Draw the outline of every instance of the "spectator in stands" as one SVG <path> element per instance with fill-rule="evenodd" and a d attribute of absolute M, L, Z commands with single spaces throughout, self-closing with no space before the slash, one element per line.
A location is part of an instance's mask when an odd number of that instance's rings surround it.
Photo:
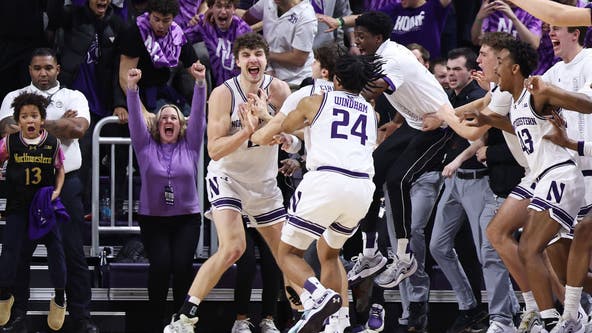
<path fill-rule="evenodd" d="M 447 63 L 447 59 L 438 59 L 440 60 L 436 60 L 431 63 L 431 70 L 430 70 L 434 75 L 437 80 L 446 91 L 450 88 L 448 80 L 447 68 L 446 63 Z"/>
<path fill-rule="evenodd" d="M 176 104 L 187 116 L 189 110 L 185 99 L 179 89 L 171 86 L 168 82 L 170 78 L 172 69 L 181 65 L 188 68 L 197 60 L 194 50 L 187 40 L 180 26 L 173 21 L 173 17 L 179 12 L 179 0 L 148 0 L 148 12 L 136 18 L 136 22 L 123 31 L 120 40 L 120 48 L 121 54 L 119 72 L 119 84 L 125 92 L 127 72 L 132 68 L 137 68 L 143 71 L 142 79 L 139 83 L 143 109 L 152 112 L 158 111 L 159 107 L 168 102 Z M 126 110 L 118 110 L 118 116 L 122 122 L 126 122 L 128 116 Z"/>
<path fill-rule="evenodd" d="M 200 214 L 199 197 L 196 186 L 197 180 L 197 167 L 200 156 L 205 128 L 205 103 L 206 99 L 205 68 L 199 61 L 190 66 L 191 74 L 196 81 L 192 105 L 192 115 L 188 122 L 176 105 L 165 105 L 159 110 L 151 127 L 147 127 L 142 115 L 138 84 L 143 75 L 140 69 L 129 69 L 127 77 L 127 101 L 131 116 L 129 123 L 132 143 L 138 158 L 142 183 L 138 221 L 140 225 L 142 239 L 150 264 L 148 279 L 148 289 L 151 312 L 149 317 L 156 331 L 161 331 L 164 325 L 166 301 L 171 274 L 173 282 L 173 295 L 175 308 L 180 307 L 193 278 L 193 259 L 199 238 L 201 218 Z"/>
<path fill-rule="evenodd" d="M 313 60 L 313 42 L 317 32 L 317 19 L 312 5 L 308 1 L 296 0 L 281 0 L 277 2 L 270 0 L 258 0 L 245 14 L 243 18 L 248 24 L 253 24 L 259 21 L 263 21 L 263 35 L 269 46 L 270 51 L 268 57 L 269 67 L 277 78 L 286 82 L 293 87 L 297 87 L 306 78 L 312 76 L 311 67 Z"/>
<path fill-rule="evenodd" d="M 57 79 L 60 70 L 55 53 L 49 49 L 36 49 L 33 53 L 29 67 L 29 72 L 32 79 L 31 85 L 10 93 L 4 98 L 0 111 L 0 133 L 5 135 L 18 130 L 12 117 L 13 112 L 12 103 L 15 97 L 24 92 L 32 92 L 42 95 L 50 100 L 44 127 L 48 132 L 60 139 L 64 155 L 65 179 L 61 194 L 61 199 L 70 217 L 70 222 L 60 224 L 66 262 L 67 274 L 66 293 L 68 301 L 67 309 L 74 324 L 73 332 L 98 332 L 97 327 L 91 323 L 89 309 L 91 298 L 90 276 L 84 252 L 81 228 L 83 224 L 83 211 L 81 194 L 83 189 L 79 176 L 79 171 L 81 164 L 81 155 L 78 141 L 85 133 L 89 126 L 90 118 L 88 103 L 83 94 L 77 91 L 61 87 Z M 14 293 L 13 320 L 5 329 L 17 331 L 23 328 L 29 294 L 29 261 L 23 261 L 18 268 Z M 21 257 L 31 258 L 35 246 L 22 250 Z"/>
<path fill-rule="evenodd" d="M 481 7 L 475 18 L 471 31 L 471 36 L 472 42 L 476 45 L 480 44 L 479 40 L 483 33 L 488 32 L 506 32 L 532 45 L 535 49 L 539 47 L 541 32 L 541 21 L 528 13 L 512 4 L 506 0 L 483 0 Z"/>
<path fill-rule="evenodd" d="M 336 43 L 342 45 L 344 45 L 345 40 L 347 40 L 350 52 L 353 54 L 360 54 L 354 42 L 353 28 L 349 27 L 350 28 L 341 27 L 329 33 L 324 33 L 329 27 L 325 22 L 320 21 L 318 25 L 318 31 L 314 39 L 313 49 L 316 49 L 322 46 Z M 352 14 L 348 0 L 310 0 L 316 14 L 322 16 L 327 15 L 331 17 L 340 17 L 347 16 Z"/>
<path fill-rule="evenodd" d="M 29 56 L 35 48 L 49 46 L 45 33 L 44 14 L 46 10 L 46 1 L 40 0 L 23 0 L 21 1 L 0 1 L 0 50 L 0 78 L 0 98 L 3 98 L 8 93 L 29 83 L 30 79 L 27 69 L 30 60 Z"/>
<path fill-rule="evenodd" d="M 82 157 L 81 177 L 84 187 L 84 198 L 85 212 L 90 211 L 92 142 L 92 136 L 96 123 L 105 116 L 115 115 L 125 112 L 126 104 L 124 95 L 117 82 L 119 57 L 116 48 L 117 39 L 119 34 L 124 28 L 124 24 L 120 17 L 115 14 L 110 0 L 105 1 L 89 0 L 82 6 L 64 5 L 64 0 L 58 0 L 48 8 L 49 23 L 48 30 L 57 31 L 56 49 L 63 65 L 59 75 L 60 84 L 66 87 L 80 91 L 86 96 L 89 103 L 91 118 L 89 129 L 80 141 Z M 130 136 L 126 126 L 116 126 L 109 126 L 109 133 L 114 136 Z M 127 158 L 117 158 L 118 174 L 125 174 L 124 170 L 127 165 Z M 117 194 L 126 192 L 122 188 Z M 124 149 L 125 157 L 128 149 Z M 123 181 L 115 183 L 123 185 Z"/>
<path fill-rule="evenodd" d="M 412 51 L 412 52 L 416 57 L 419 62 L 427 68 L 429 69 L 430 67 L 430 55 L 429 51 L 419 44 L 415 43 L 407 44 L 407 48 Z"/>
<path fill-rule="evenodd" d="M 418 43 L 427 49 L 432 57 L 439 58 L 441 51 L 440 52 L 441 35 L 443 31 L 450 4 L 452 0 L 405 0 L 400 2 L 393 1 L 378 9 L 373 7 L 372 10 L 377 10 L 388 14 L 394 22 L 394 25 L 390 37 L 391 40 L 404 45 L 411 43 Z M 349 27 L 353 26 L 358 15 L 342 17 L 337 19 L 325 16 L 320 18 L 320 21 L 325 22 L 330 28 L 334 29 L 340 26 Z"/>
<path fill-rule="evenodd" d="M 190 22 L 197 14 L 201 14 L 205 13 L 208 8 L 211 8 L 211 6 L 202 0 L 179 0 L 179 12 L 174 18 L 174 20 L 184 31 L 191 25 Z"/>
<path fill-rule="evenodd" d="M 12 305 L 14 301 L 11 290 L 15 283 L 17 265 L 23 246 L 31 241 L 41 241 L 47 247 L 50 275 L 55 291 L 55 297 L 51 299 L 47 325 L 53 330 L 61 329 L 65 316 L 65 302 L 66 266 L 61 238 L 56 219 L 49 220 L 50 215 L 45 210 L 41 216 L 47 216 L 47 227 L 41 228 L 39 223 L 35 221 L 35 213 L 30 214 L 35 208 L 50 207 L 54 206 L 65 211 L 59 197 L 64 181 L 63 153 L 58 139 L 43 129 L 43 123 L 47 115 L 46 108 L 49 102 L 45 97 L 32 93 L 24 93 L 15 98 L 11 106 L 14 110 L 13 118 L 18 124 L 20 130 L 0 140 L 0 162 L 8 161 L 6 173 L 7 187 L 6 227 L 3 232 L 2 251 L 0 258 L 0 326 L 4 326 L 9 320 Z M 30 160 L 24 159 L 24 155 L 40 158 Z M 27 265 L 31 258 L 24 258 Z M 36 225 L 39 229 L 31 229 Z M 33 182 L 28 180 L 33 177 Z M 59 222 L 65 222 L 61 218 Z"/>
<path fill-rule="evenodd" d="M 239 17 L 235 15 L 235 10 L 239 0 L 207 0 L 207 3 L 210 8 L 211 20 L 207 20 L 203 13 L 198 16 L 198 23 L 185 30 L 187 38 L 191 44 L 198 42 L 203 40 L 207 49 L 212 70 L 212 74 L 216 87 L 225 81 L 239 74 L 239 70 L 236 66 L 235 60 L 232 49 L 234 41 L 237 37 L 251 31 L 251 27 Z"/>

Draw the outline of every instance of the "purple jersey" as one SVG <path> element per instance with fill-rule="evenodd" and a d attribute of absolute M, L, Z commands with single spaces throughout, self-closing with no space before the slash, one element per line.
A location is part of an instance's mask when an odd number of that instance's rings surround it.
<path fill-rule="evenodd" d="M 174 21 L 180 26 L 184 29 L 186 28 L 189 21 L 196 15 L 201 4 L 203 0 L 179 0 L 179 12 L 177 16 L 175 16 Z"/>
<path fill-rule="evenodd" d="M 504 32 L 512 34 L 514 37 L 518 38 L 518 33 L 512 21 L 499 11 L 495 11 L 484 19 L 482 25 L 482 32 Z M 511 9 L 519 21 L 523 23 L 526 27 L 529 30 L 537 36 L 541 36 L 542 28 L 542 22 L 527 12 L 517 7 Z"/>
<path fill-rule="evenodd" d="M 435 59 L 441 56 L 441 36 L 449 9 L 449 6 L 443 7 L 439 0 L 428 0 L 425 4 L 416 8 L 403 8 L 400 3 L 391 3 L 383 7 L 379 10 L 388 14 L 393 20 L 394 26 L 391 35 L 391 40 L 403 45 L 407 45 L 411 43 L 417 43 L 423 46 L 430 52 L 431 58 Z"/>
<path fill-rule="evenodd" d="M 235 14 L 232 19 L 232 23 L 227 31 L 220 30 L 217 26 L 210 24 L 202 24 L 200 23 L 186 29 L 185 34 L 191 44 L 197 41 L 203 40 L 208 51 L 214 79 L 216 83 L 216 86 L 221 84 L 231 78 L 238 75 L 240 71 L 236 67 L 233 53 L 232 46 L 236 38 L 248 32 L 252 31 L 249 25 Z M 200 22 L 204 21 L 204 15 L 200 13 Z"/>

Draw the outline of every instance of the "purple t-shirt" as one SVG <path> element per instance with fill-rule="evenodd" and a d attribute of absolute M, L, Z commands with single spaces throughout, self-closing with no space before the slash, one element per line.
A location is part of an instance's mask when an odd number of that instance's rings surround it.
<path fill-rule="evenodd" d="M 495 11 L 483 20 L 482 27 L 482 32 L 504 32 L 512 34 L 514 37 L 518 37 L 517 31 L 513 24 L 514 23 L 500 11 Z M 518 7 L 512 8 L 512 9 L 517 18 L 526 26 L 526 28 L 536 35 L 541 37 L 542 27 L 542 22 L 527 12 Z"/>
<path fill-rule="evenodd" d="M 140 194 L 140 202 L 139 211 L 140 215 L 157 216 L 172 216 L 201 213 L 197 188 L 197 170 L 205 129 L 205 111 L 206 89 L 196 85 L 194 89 L 191 114 L 188 121 L 186 135 L 173 144 L 163 144 L 154 140 L 147 127 L 142 114 L 140 100 L 138 91 L 127 90 L 127 102 L 129 114 L 129 125 L 131 141 L 137 157 L 142 183 Z M 165 202 L 164 195 L 165 187 L 171 185 L 174 195 L 174 205 L 169 205 Z"/>
<path fill-rule="evenodd" d="M 391 40 L 403 45 L 414 43 L 418 43 L 427 49 L 433 59 L 440 58 L 441 54 L 441 34 L 444 28 L 446 17 L 449 11 L 449 6 L 443 7 L 439 0 L 428 0 L 425 4 L 417 8 L 403 8 L 400 3 L 392 3 L 383 7 L 379 10 L 388 14 L 393 20 L 394 26 L 391 35 Z"/>
<path fill-rule="evenodd" d="M 199 8 L 203 0 L 179 0 L 179 13 L 175 16 L 174 21 L 180 26 L 184 29 L 186 28 L 189 21 L 196 15 Z"/>
<path fill-rule="evenodd" d="M 216 86 L 221 84 L 231 78 L 238 75 L 240 71 L 236 66 L 232 48 L 234 42 L 236 38 L 244 34 L 252 31 L 249 25 L 235 14 L 232 19 L 232 23 L 227 31 L 220 30 L 216 25 L 210 24 L 203 24 L 199 23 L 191 27 L 188 27 L 184 32 L 190 43 L 194 43 L 198 41 L 203 40 L 208 51 L 214 79 L 216 83 Z M 200 13 L 200 22 L 204 21 L 204 15 Z"/>

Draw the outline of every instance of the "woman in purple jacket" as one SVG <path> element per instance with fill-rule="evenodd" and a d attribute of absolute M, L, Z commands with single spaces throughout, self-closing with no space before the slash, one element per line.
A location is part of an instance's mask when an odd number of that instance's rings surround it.
<path fill-rule="evenodd" d="M 147 126 L 142 113 L 138 87 L 138 82 L 142 75 L 141 70 L 132 67 L 127 73 L 127 101 L 129 113 L 129 124 L 131 140 L 137 157 L 142 181 L 138 221 L 141 229 L 141 235 L 150 264 L 148 280 L 148 289 L 151 313 L 146 317 L 154 323 L 150 327 L 162 332 L 165 316 L 166 299 L 171 275 L 173 280 L 173 293 L 175 309 L 181 306 L 195 274 L 192 266 L 195 250 L 198 242 L 201 219 L 197 187 L 197 168 L 205 130 L 205 104 L 206 98 L 205 67 L 198 61 L 191 66 L 190 72 L 196 81 L 191 110 L 191 117 L 187 121 L 179 109 L 174 105 L 164 105 L 158 112 L 151 126 Z"/>

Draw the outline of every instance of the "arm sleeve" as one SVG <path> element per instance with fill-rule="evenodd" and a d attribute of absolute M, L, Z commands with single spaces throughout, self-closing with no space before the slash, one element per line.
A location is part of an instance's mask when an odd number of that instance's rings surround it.
<path fill-rule="evenodd" d="M 206 85 L 200 86 L 195 84 L 191 108 L 191 114 L 188 121 L 186 134 L 188 145 L 191 148 L 196 151 L 200 150 L 202 146 L 204 136 L 206 120 L 205 114 L 206 90 Z"/>
<path fill-rule="evenodd" d="M 141 110 L 141 103 L 138 90 L 127 90 L 128 119 L 128 123 L 130 132 L 130 135 L 134 149 L 138 152 L 144 147 L 148 145 L 151 138 L 150 133 L 148 129 Z"/>
<path fill-rule="evenodd" d="M 292 47 L 298 50 L 305 52 L 312 52 L 313 48 L 314 38 L 317 33 L 318 23 L 314 11 L 309 4 L 309 10 L 303 11 L 302 21 L 298 22 L 295 28 L 294 35 L 292 39 Z"/>
<path fill-rule="evenodd" d="M 89 107 L 88 102 L 85 96 L 79 91 L 73 89 L 72 93 L 67 100 L 68 102 L 64 109 L 69 110 L 73 110 L 77 111 L 77 117 L 83 118 L 87 120 L 89 124 L 91 123 Z"/>
<path fill-rule="evenodd" d="M 258 0 L 248 11 L 248 13 L 255 18 L 261 21 L 263 19 L 264 9 L 264 1 L 266 0 Z"/>
<path fill-rule="evenodd" d="M 54 166 L 56 169 L 60 169 L 64 164 L 65 156 L 60 144 L 58 144 L 58 148 L 56 153 L 56 157 L 54 162 Z M 1 160 L 1 156 L 0 158 Z"/>

